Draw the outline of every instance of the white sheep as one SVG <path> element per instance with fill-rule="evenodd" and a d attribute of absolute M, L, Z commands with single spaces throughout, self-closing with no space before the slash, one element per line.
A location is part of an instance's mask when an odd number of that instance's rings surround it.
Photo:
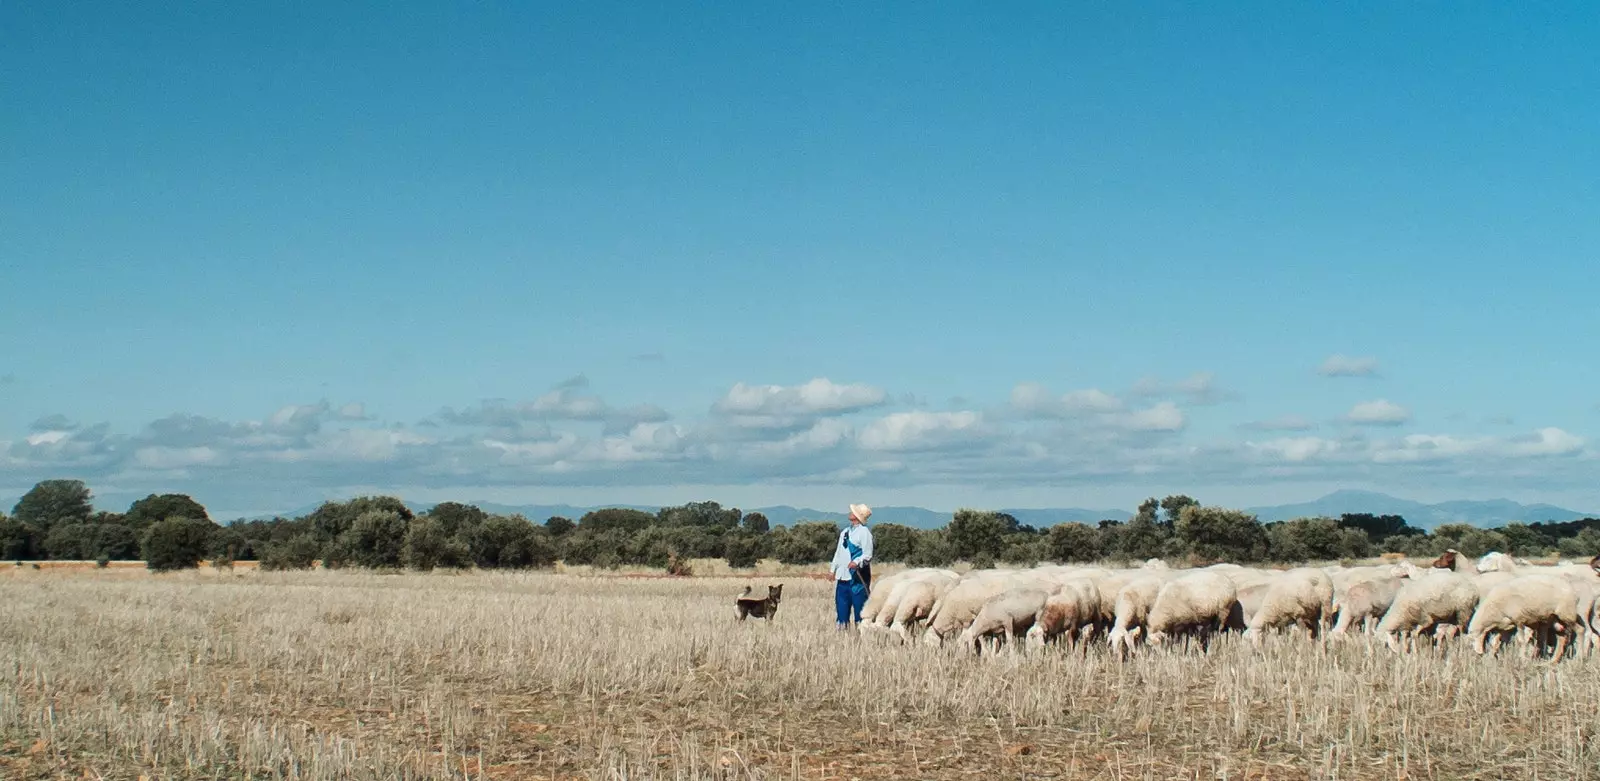
<path fill-rule="evenodd" d="M 961 648 L 971 647 L 975 651 L 979 651 L 981 641 L 992 636 L 999 635 L 1009 643 L 1024 636 L 1034 625 L 1039 615 L 1043 611 L 1051 593 L 1043 588 L 1019 588 L 1007 590 L 987 600 L 973 620 L 957 637 L 957 646 Z"/>
<path fill-rule="evenodd" d="M 931 611 L 923 637 L 925 645 L 937 646 L 969 625 L 989 599 L 1012 587 L 1022 587 L 1039 583 L 1043 580 L 1037 575 L 1017 570 L 981 570 L 968 573 L 935 604 Z"/>
<path fill-rule="evenodd" d="M 1307 630 L 1313 638 L 1318 637 L 1322 628 L 1332 615 L 1333 581 L 1324 570 L 1312 567 L 1301 567 L 1284 572 L 1272 581 L 1258 609 L 1254 611 L 1244 635 L 1259 647 L 1266 631 L 1291 624 L 1297 624 Z"/>
<path fill-rule="evenodd" d="M 1468 626 L 1467 635 L 1473 639 L 1475 649 L 1480 655 L 1485 653 L 1489 633 L 1495 633 L 1498 639 L 1527 627 L 1537 636 L 1547 629 L 1554 631 L 1558 637 L 1553 660 L 1561 659 L 1574 636 L 1583 628 L 1576 611 L 1577 597 L 1576 588 L 1563 576 L 1551 574 L 1524 574 L 1495 586 L 1484 593 Z M 1535 645 L 1535 654 L 1541 649 Z"/>
<path fill-rule="evenodd" d="M 1218 572 L 1196 571 L 1173 579 L 1162 586 L 1146 619 L 1149 643 L 1153 646 L 1162 646 L 1167 636 L 1179 633 L 1197 635 L 1203 647 L 1208 647 L 1211 634 L 1224 629 L 1244 629 L 1244 624 L 1236 587 L 1231 579 Z"/>
<path fill-rule="evenodd" d="M 1481 597 L 1473 577 L 1448 569 L 1419 569 L 1404 561 L 1395 570 L 1396 575 L 1406 577 L 1406 581 L 1379 623 L 1378 631 L 1390 648 L 1398 652 L 1408 640 L 1413 642 L 1420 634 L 1434 632 L 1441 624 L 1459 628 L 1466 627 Z"/>
<path fill-rule="evenodd" d="M 1144 574 L 1128 580 L 1118 592 L 1114 602 L 1112 627 L 1108 635 L 1108 640 L 1111 650 L 1124 656 L 1132 650 L 1133 643 L 1139 640 L 1146 626 L 1149 612 L 1162 588 L 1170 578 L 1165 572 Z"/>
<path fill-rule="evenodd" d="M 903 642 L 910 642 L 913 629 L 931 615 L 933 606 L 958 583 L 958 576 L 944 572 L 933 572 L 910 583 L 900 599 L 897 611 L 893 617 L 889 629 Z"/>
<path fill-rule="evenodd" d="M 1368 634 L 1374 634 L 1378 624 L 1395 599 L 1407 578 L 1396 576 L 1391 567 L 1385 577 L 1363 579 L 1347 585 L 1340 605 L 1336 608 L 1337 618 L 1331 634 L 1337 636 L 1344 635 L 1359 621 L 1362 631 Z"/>
<path fill-rule="evenodd" d="M 914 577 L 916 570 L 907 570 L 875 578 L 868 597 L 861 611 L 863 630 L 878 628 L 880 615 L 891 598 L 898 598 L 898 589 L 903 590 L 903 585 Z M 893 608 L 887 611 L 893 616 Z"/>
<path fill-rule="evenodd" d="M 1088 636 L 1093 633 L 1101 615 L 1100 592 L 1095 582 L 1087 578 L 1079 578 L 1063 583 L 1058 591 L 1048 597 L 1038 618 L 1027 632 L 1027 640 L 1030 647 L 1041 647 L 1063 635 L 1073 644 L 1085 641 L 1082 646 L 1086 653 Z"/>

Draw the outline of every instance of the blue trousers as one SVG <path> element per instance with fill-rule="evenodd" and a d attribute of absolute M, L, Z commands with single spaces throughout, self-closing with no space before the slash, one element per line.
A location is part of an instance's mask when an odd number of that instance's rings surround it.
<path fill-rule="evenodd" d="M 836 581 L 835 599 L 837 623 L 841 626 L 849 624 L 853 612 L 855 622 L 859 624 L 861 620 L 861 612 L 868 597 L 868 590 L 865 584 L 861 582 L 859 578 L 855 578 L 849 581 Z"/>

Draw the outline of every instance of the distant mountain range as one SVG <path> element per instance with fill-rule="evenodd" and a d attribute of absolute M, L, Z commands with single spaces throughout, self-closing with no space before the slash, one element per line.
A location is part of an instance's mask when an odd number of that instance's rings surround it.
<path fill-rule="evenodd" d="M 1313 516 L 1336 517 L 1346 513 L 1390 514 L 1403 516 L 1411 526 L 1428 529 L 1449 523 L 1464 523 L 1485 528 L 1512 522 L 1569 521 L 1589 517 L 1600 517 L 1600 513 L 1584 513 L 1547 504 L 1524 505 L 1507 499 L 1457 500 L 1428 504 L 1368 491 L 1340 490 L 1309 502 L 1246 508 L 1264 523 Z M 1133 517 L 1133 511 L 1116 509 L 1046 508 L 1038 509 L 1001 509 L 1024 524 L 1042 528 L 1065 522 L 1079 522 L 1093 525 L 1104 519 L 1125 521 Z M 609 506 L 656 512 L 661 506 L 616 504 L 587 507 L 564 504 L 540 505 L 510 505 L 487 502 L 470 502 L 487 512 L 497 514 L 520 514 L 539 523 L 555 515 L 577 520 L 591 510 Z M 951 513 L 910 506 L 874 507 L 872 524 L 895 523 L 924 529 L 939 528 L 949 523 Z M 765 514 L 772 526 L 790 526 L 802 520 L 844 522 L 848 516 L 841 512 L 781 505 L 740 509 Z M 285 517 L 300 517 L 315 510 L 318 504 L 279 514 Z M 432 504 L 405 502 L 415 512 L 425 512 Z"/>

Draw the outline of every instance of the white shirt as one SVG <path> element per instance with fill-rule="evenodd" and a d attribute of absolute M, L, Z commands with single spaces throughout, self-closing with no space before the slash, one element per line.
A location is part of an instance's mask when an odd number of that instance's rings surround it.
<path fill-rule="evenodd" d="M 843 542 L 844 536 L 848 535 L 851 542 L 861 549 L 860 555 L 853 559 L 858 565 L 870 563 L 873 555 L 873 543 L 872 534 L 866 525 L 853 525 L 837 536 L 833 558 L 830 567 L 832 573 L 837 581 L 850 581 L 855 573 L 848 566 L 852 560 L 848 549 Z"/>

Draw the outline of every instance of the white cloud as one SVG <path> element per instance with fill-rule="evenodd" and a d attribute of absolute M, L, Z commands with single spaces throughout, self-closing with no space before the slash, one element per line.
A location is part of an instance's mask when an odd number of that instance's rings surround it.
<path fill-rule="evenodd" d="M 1369 377 L 1376 376 L 1378 372 L 1378 361 L 1372 357 L 1353 357 L 1340 354 L 1334 354 L 1325 359 L 1318 369 L 1318 374 L 1328 377 Z"/>
<path fill-rule="evenodd" d="M 1072 391 L 1060 396 L 1055 396 L 1039 383 L 1023 383 L 1014 387 L 1010 396 L 1010 405 L 1023 414 L 1040 417 L 1065 417 L 1089 414 L 1116 412 L 1124 408 L 1122 401 L 1113 395 L 1096 388 Z"/>
<path fill-rule="evenodd" d="M 1187 417 L 1173 402 L 1165 401 L 1152 407 L 1127 413 L 1118 419 L 1120 425 L 1132 431 L 1152 431 L 1173 432 L 1182 430 L 1187 424 Z"/>
<path fill-rule="evenodd" d="M 1406 408 L 1383 398 L 1355 404 L 1344 417 L 1345 421 L 1356 425 L 1397 426 L 1410 420 L 1411 412 Z"/>
<path fill-rule="evenodd" d="M 805 428 L 820 419 L 854 414 L 889 404 L 889 395 L 883 389 L 863 384 L 839 384 L 825 378 L 815 378 L 801 385 L 789 386 L 738 382 L 711 406 L 711 411 L 718 419 L 735 428 L 756 431 L 793 431 Z"/>
<path fill-rule="evenodd" d="M 861 384 L 837 384 L 825 378 L 816 378 L 798 386 L 735 384 L 713 407 L 714 412 L 732 417 L 764 422 L 788 421 L 856 412 L 884 404 L 888 395 L 883 389 Z"/>
<path fill-rule="evenodd" d="M 890 414 L 872 423 L 863 429 L 858 438 L 862 447 L 876 451 L 910 451 L 937 448 L 957 442 L 971 442 L 983 436 L 983 419 L 979 413 L 969 411 L 951 412 L 914 411 Z"/>
<path fill-rule="evenodd" d="M 1319 437 L 1309 436 L 1276 439 L 1261 443 L 1246 442 L 1245 447 L 1256 452 L 1290 462 L 1300 463 L 1319 457 L 1338 453 L 1341 447 L 1339 442 Z"/>
<path fill-rule="evenodd" d="M 146 493 L 201 486 L 268 487 L 276 495 L 318 496 L 347 486 L 462 487 L 616 486 L 622 502 L 629 486 L 671 485 L 974 486 L 989 490 L 1128 485 L 1130 491 L 1299 480 L 1329 484 L 1381 475 L 1411 476 L 1435 486 L 1450 479 L 1481 486 L 1486 476 L 1529 485 L 1588 486 L 1596 455 L 1582 433 L 1553 425 L 1494 437 L 1447 431 L 1406 434 L 1388 428 L 1411 420 L 1409 410 L 1382 398 L 1357 404 L 1343 416 L 1361 428 L 1340 428 L 1336 436 L 1311 436 L 1309 418 L 1289 416 L 1236 425 L 1219 410 L 1187 409 L 1178 398 L 1129 403 L 1096 387 L 1055 394 L 1036 383 L 1019 383 L 991 409 L 968 399 L 954 409 L 887 407 L 888 395 L 873 387 L 816 380 L 801 386 L 737 385 L 704 414 L 679 420 L 647 402 L 619 408 L 590 395 L 586 384 L 574 380 L 531 401 L 489 400 L 434 416 L 432 426 L 383 425 L 366 405 L 317 403 L 289 405 L 249 420 L 235 421 L 180 414 L 163 417 L 128 435 L 50 415 L 50 427 L 29 426 L 0 441 L 0 486 L 66 475 Z"/>

